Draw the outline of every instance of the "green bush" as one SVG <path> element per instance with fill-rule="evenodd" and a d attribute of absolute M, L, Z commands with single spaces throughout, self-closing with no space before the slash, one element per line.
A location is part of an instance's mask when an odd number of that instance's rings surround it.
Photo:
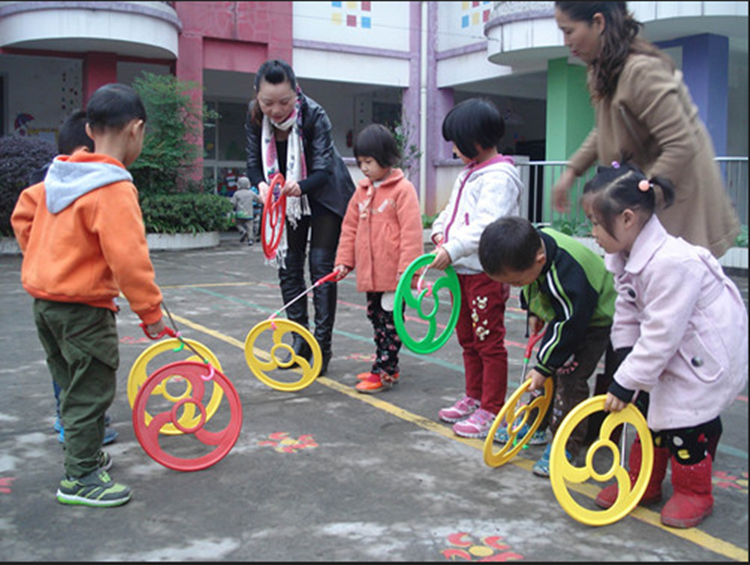
<path fill-rule="evenodd" d="M 742 224 L 740 233 L 737 237 L 734 245 L 737 247 L 741 247 L 748 248 L 748 227 L 746 224 Z"/>
<path fill-rule="evenodd" d="M 57 148 L 52 144 L 37 137 L 10 136 L 0 137 L 0 236 L 14 236 L 10 219 L 21 191 L 28 186 L 31 173 L 41 168 L 52 160 L 57 154 Z"/>
<path fill-rule="evenodd" d="M 552 228 L 564 234 L 575 237 L 591 237 L 591 225 L 587 220 L 579 221 L 573 219 L 555 218 L 552 223 Z"/>
<path fill-rule="evenodd" d="M 205 107 L 197 108 L 190 95 L 190 91 L 200 86 L 196 82 L 182 81 L 171 75 L 160 75 L 144 72 L 142 76 L 134 80 L 133 86 L 140 96 L 146 108 L 148 119 L 143 149 L 139 157 L 129 168 L 139 192 L 146 232 L 166 234 L 223 231 L 229 228 L 232 206 L 227 198 L 216 195 L 204 186 L 204 181 L 191 179 L 202 148 L 193 141 L 201 130 L 205 121 L 215 119 L 218 115 Z"/>
<path fill-rule="evenodd" d="M 151 233 L 173 234 L 178 233 L 198 233 L 216 231 L 225 231 L 229 229 L 233 207 L 229 199 L 219 195 L 191 193 L 169 194 L 141 195 L 141 204 L 146 232 Z"/>
<path fill-rule="evenodd" d="M 200 86 L 196 83 L 180 80 L 171 75 L 160 75 L 145 72 L 133 81 L 133 87 L 142 99 L 147 112 L 146 134 L 142 151 L 139 157 L 129 168 L 135 183 L 141 193 L 146 194 L 170 193 L 191 191 L 200 193 L 203 183 L 191 179 L 196 169 L 196 159 L 203 149 L 193 141 L 202 130 L 204 121 L 216 118 L 216 113 L 196 106 L 190 95 L 190 91 Z"/>
<path fill-rule="evenodd" d="M 422 224 L 424 229 L 428 229 L 431 228 L 434 222 L 437 218 L 439 214 L 440 213 L 432 215 L 422 214 Z"/>

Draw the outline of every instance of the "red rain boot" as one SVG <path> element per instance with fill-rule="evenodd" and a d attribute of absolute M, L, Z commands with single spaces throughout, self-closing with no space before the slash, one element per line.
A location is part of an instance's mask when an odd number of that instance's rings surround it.
<path fill-rule="evenodd" d="M 654 446 L 654 459 L 652 473 L 647 488 L 638 504 L 642 505 L 657 502 L 662 498 L 661 486 L 665 476 L 670 454 L 668 448 Z M 629 458 L 629 476 L 631 483 L 631 488 L 636 482 L 640 472 L 642 456 L 642 449 L 640 439 L 637 435 L 631 447 Z M 619 495 L 618 485 L 615 483 L 603 489 L 595 499 L 595 503 L 601 508 L 608 509 L 615 503 Z"/>
<path fill-rule="evenodd" d="M 673 495 L 661 510 L 661 520 L 663 524 L 678 528 L 688 528 L 696 526 L 711 514 L 713 506 L 712 485 L 712 456 L 708 454 L 701 462 L 693 465 L 682 465 L 676 458 L 672 456 L 672 475 Z"/>

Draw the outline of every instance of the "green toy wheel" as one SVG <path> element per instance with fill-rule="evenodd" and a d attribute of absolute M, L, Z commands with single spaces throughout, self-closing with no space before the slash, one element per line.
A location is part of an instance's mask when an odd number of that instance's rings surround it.
<path fill-rule="evenodd" d="M 458 320 L 460 309 L 460 283 L 453 267 L 449 266 L 437 280 L 426 288 L 420 288 L 426 271 L 422 275 L 417 289 L 412 289 L 412 280 L 419 270 L 430 265 L 435 258 L 435 254 L 426 254 L 419 257 L 412 262 L 403 274 L 397 286 L 394 299 L 394 322 L 396 330 L 403 344 L 413 352 L 421 354 L 428 354 L 437 350 L 445 344 L 452 334 Z M 405 323 L 405 307 L 415 310 L 420 319 L 427 322 L 427 330 L 425 335 L 420 339 L 411 336 L 407 330 Z M 444 289 L 450 293 L 451 301 L 451 307 L 449 320 L 438 334 L 438 315 L 442 309 L 438 294 Z M 432 299 L 433 303 L 430 309 L 428 297 Z"/>

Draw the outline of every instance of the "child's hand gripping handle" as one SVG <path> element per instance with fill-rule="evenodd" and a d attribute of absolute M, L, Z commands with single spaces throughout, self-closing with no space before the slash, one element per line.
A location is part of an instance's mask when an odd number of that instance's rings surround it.
<path fill-rule="evenodd" d="M 337 282 L 347 276 L 340 271 L 334 271 L 322 277 L 314 283 L 314 287 L 319 286 L 327 282 Z"/>
<path fill-rule="evenodd" d="M 164 328 L 160 333 L 155 336 L 150 334 L 147 329 L 147 324 L 143 322 L 139 324 L 142 329 L 144 333 L 149 339 L 154 340 L 158 340 L 167 335 L 170 337 L 177 337 L 177 333 L 170 327 L 166 326 Z"/>
<path fill-rule="evenodd" d="M 210 364 L 209 360 L 205 358 L 191 345 L 183 340 L 180 333 L 167 326 L 155 336 L 149 333 L 146 324 L 142 322 L 139 324 L 146 336 L 152 340 L 158 340 L 166 335 L 172 338 L 177 338 L 181 345 L 174 351 L 178 351 L 186 346 L 209 367 L 210 371 L 207 376 L 202 376 L 201 378 L 206 381 L 211 379 L 214 377 L 215 371 L 214 367 Z"/>

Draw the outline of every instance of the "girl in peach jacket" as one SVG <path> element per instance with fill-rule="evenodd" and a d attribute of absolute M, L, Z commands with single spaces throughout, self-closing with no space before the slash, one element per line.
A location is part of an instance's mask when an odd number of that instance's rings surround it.
<path fill-rule="evenodd" d="M 402 274 L 414 260 L 423 254 L 423 237 L 421 211 L 415 187 L 405 177 L 401 169 L 395 167 L 401 158 L 395 139 L 387 128 L 379 124 L 373 124 L 364 129 L 358 136 L 353 149 L 360 169 L 364 175 L 350 201 L 343 221 L 334 270 L 343 277 L 356 267 L 357 273 L 357 291 L 367 293 L 367 317 L 373 325 L 376 356 L 370 371 L 357 375 L 360 382 L 355 388 L 361 393 L 376 393 L 390 389 L 399 379 L 399 353 L 402 343 L 396 331 L 393 318 L 393 301 L 394 293 Z"/>

